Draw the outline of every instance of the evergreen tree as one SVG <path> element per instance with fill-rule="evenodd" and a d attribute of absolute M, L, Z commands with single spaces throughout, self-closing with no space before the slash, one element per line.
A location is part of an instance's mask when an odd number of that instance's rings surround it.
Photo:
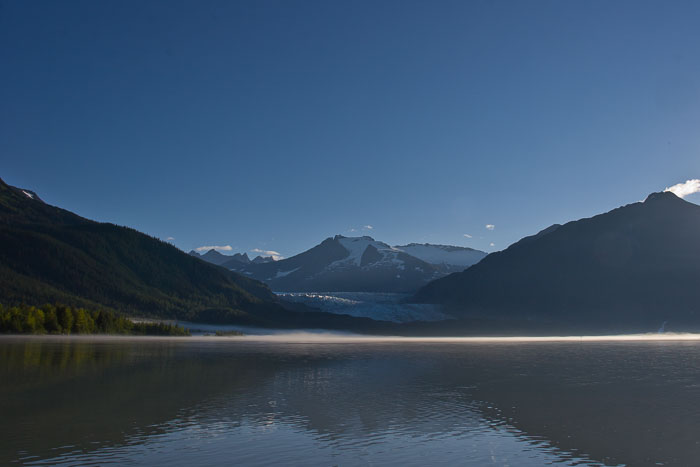
<path fill-rule="evenodd" d="M 73 327 L 74 319 L 73 314 L 70 308 L 66 306 L 60 305 L 57 308 L 58 321 L 63 330 L 65 334 L 70 334 Z"/>
<path fill-rule="evenodd" d="M 92 325 L 91 320 L 85 310 L 79 307 L 74 314 L 74 321 L 72 331 L 77 334 L 88 334 L 92 332 Z"/>

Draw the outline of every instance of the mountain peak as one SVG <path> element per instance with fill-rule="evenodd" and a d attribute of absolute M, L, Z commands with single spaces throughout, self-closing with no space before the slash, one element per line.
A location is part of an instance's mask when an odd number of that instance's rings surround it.
<path fill-rule="evenodd" d="M 333 237 L 334 240 L 347 239 L 345 238 L 352 240 L 356 240 L 360 239 L 368 241 L 373 242 L 376 240 L 370 236 L 363 236 L 347 237 L 343 235 L 338 234 Z"/>
<path fill-rule="evenodd" d="M 256 264 L 260 264 L 267 263 L 275 262 L 274 258 L 271 256 L 265 256 L 257 255 L 251 262 Z"/>
<path fill-rule="evenodd" d="M 670 191 L 665 191 L 663 192 L 655 192 L 648 195 L 644 202 L 644 203 L 660 201 L 676 201 L 682 199 Z"/>
<path fill-rule="evenodd" d="M 224 255 L 215 249 L 211 248 L 213 249 L 210 249 L 203 254 L 203 256 L 211 256 L 215 257 L 224 256 L 226 255 Z"/>
<path fill-rule="evenodd" d="M 250 260 L 249 255 L 248 257 L 247 253 L 237 253 L 233 255 L 233 258 L 238 258 L 244 261 L 249 262 Z"/>

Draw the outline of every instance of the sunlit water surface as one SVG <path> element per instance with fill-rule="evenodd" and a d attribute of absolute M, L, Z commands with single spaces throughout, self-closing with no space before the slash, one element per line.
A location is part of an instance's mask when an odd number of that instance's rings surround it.
<path fill-rule="evenodd" d="M 216 338 L 149 340 L 0 338 L 0 465 L 15 463 L 30 465 L 324 465 L 546 465 L 696 465 L 700 452 L 700 343 L 694 341 L 618 342 L 433 342 L 369 341 L 307 342 L 277 337 L 276 341 Z"/>

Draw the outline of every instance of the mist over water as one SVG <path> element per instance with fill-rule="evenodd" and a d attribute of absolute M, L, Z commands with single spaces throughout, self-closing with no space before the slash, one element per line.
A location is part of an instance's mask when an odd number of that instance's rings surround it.
<path fill-rule="evenodd" d="M 413 465 L 440 464 L 481 465 L 541 465 L 549 463 L 600 465 L 692 465 L 700 454 L 696 434 L 700 432 L 700 341 L 660 341 L 658 336 L 648 336 L 650 340 L 542 341 L 454 339 L 450 340 L 373 338 L 301 333 L 286 335 L 239 338 L 154 339 L 55 339 L 0 338 L 0 436 L 0 465 L 16 462 L 31 465 L 84 465 L 93 464 L 170 465 L 236 464 L 257 465 Z"/>

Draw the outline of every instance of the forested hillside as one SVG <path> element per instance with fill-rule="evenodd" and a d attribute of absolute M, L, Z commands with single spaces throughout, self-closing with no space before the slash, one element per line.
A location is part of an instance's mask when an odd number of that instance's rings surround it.
<path fill-rule="evenodd" d="M 286 312 L 269 289 L 263 284 L 189 256 L 171 245 L 130 228 L 91 221 L 43 202 L 32 192 L 12 187 L 0 180 L 0 301 L 10 305 L 23 303 L 34 304 L 60 302 L 70 305 L 95 309 L 104 307 L 135 315 L 198 320 L 207 317 L 218 320 L 234 320 L 242 322 L 264 322 Z"/>

